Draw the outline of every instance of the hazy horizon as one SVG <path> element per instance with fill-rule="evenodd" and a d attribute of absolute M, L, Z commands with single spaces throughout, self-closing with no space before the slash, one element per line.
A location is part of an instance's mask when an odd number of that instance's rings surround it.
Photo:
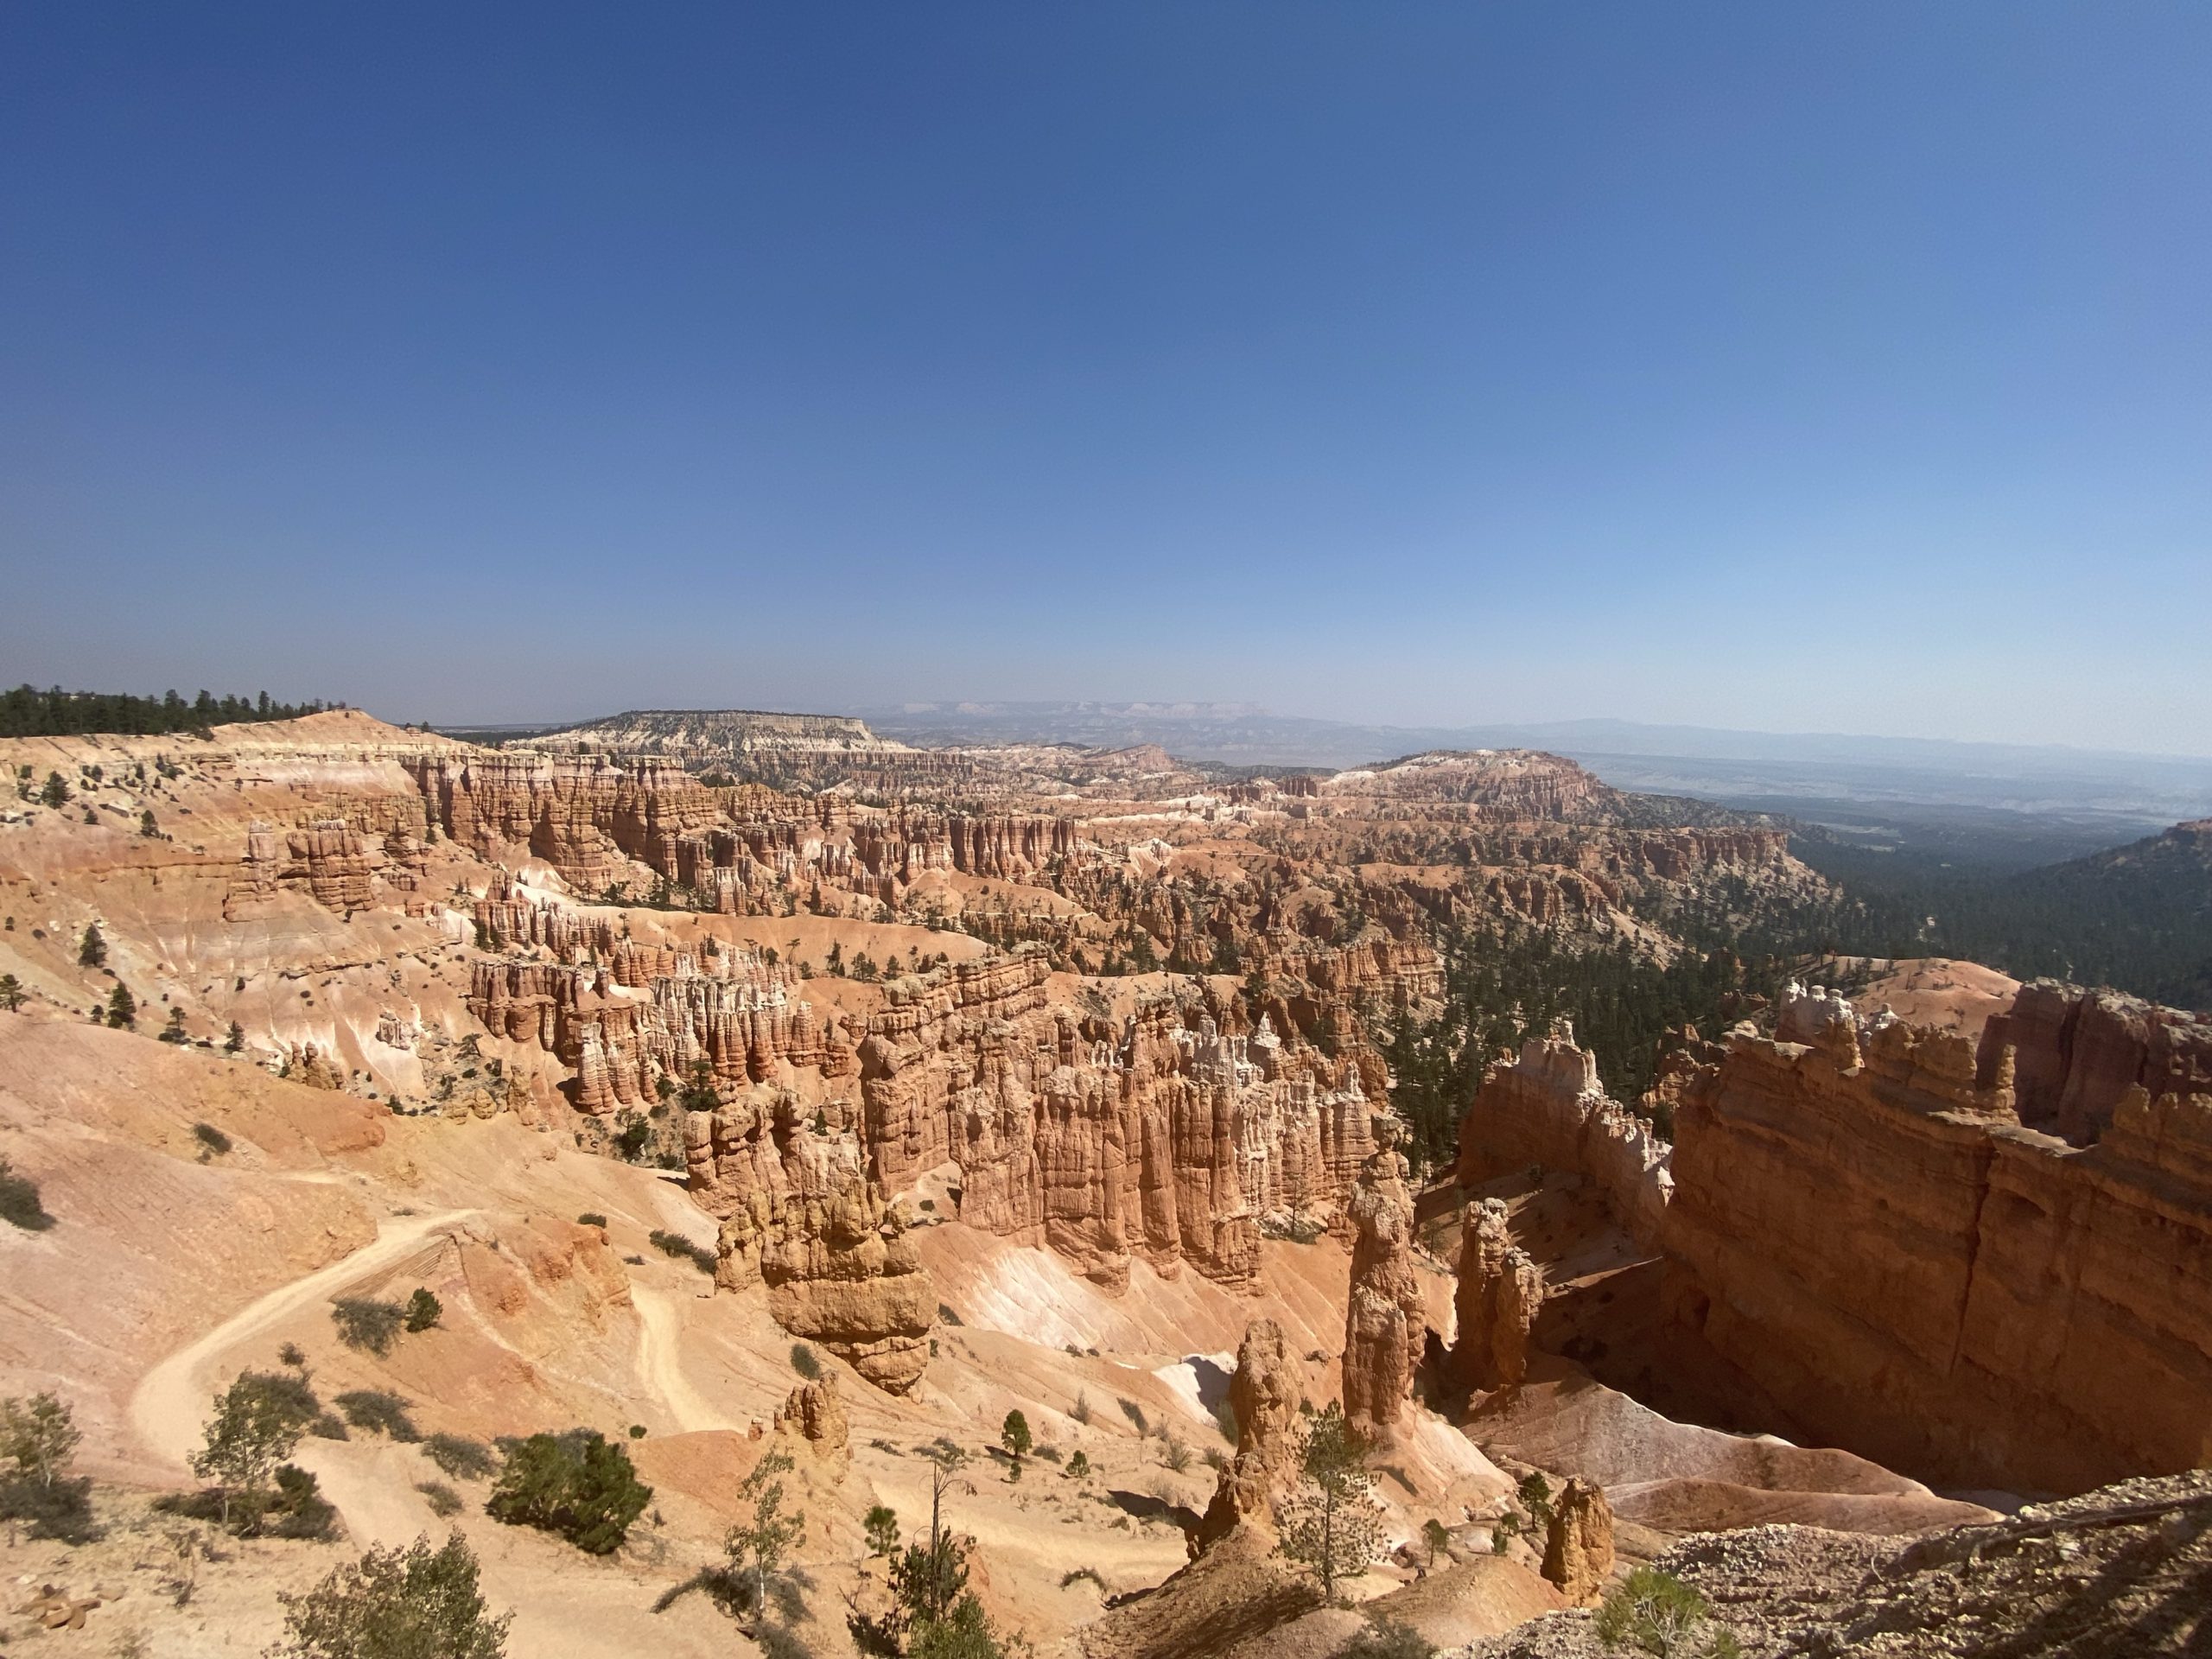
<path fill-rule="evenodd" d="M 1771 734 L 1859 734 L 2202 757 L 2212 738 L 2212 654 L 2189 642 L 2212 603 L 2212 103 L 2201 95 L 2212 13 L 2192 7 L 1549 8 L 1128 7 L 1096 15 L 990 6 L 861 14 L 681 8 L 644 14 L 22 4 L 0 16 L 0 658 L 12 683 L 339 698 L 399 720 L 574 721 L 638 707 L 880 708 L 953 683 L 980 701 L 1136 701 L 1147 685 L 1316 720 L 1440 729 L 1610 718 Z"/>

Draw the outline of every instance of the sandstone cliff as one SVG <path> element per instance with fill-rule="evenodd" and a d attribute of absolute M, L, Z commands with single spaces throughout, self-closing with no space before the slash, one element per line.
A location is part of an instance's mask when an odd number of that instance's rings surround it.
<path fill-rule="evenodd" d="M 2153 1100 L 2126 1067 L 2127 1090 L 2110 1103 L 2091 1090 L 2078 1096 L 2084 1122 L 2110 1114 L 2111 1128 L 2085 1149 L 2018 1125 L 2009 1090 L 1981 1078 L 1963 1037 L 1886 1018 L 1853 1031 L 1820 1008 L 1821 1047 L 1734 1034 L 1726 1058 L 1688 1089 L 1675 1117 L 1675 1196 L 1665 1221 L 1665 1296 L 1669 1314 L 1788 1408 L 1817 1437 L 1940 1480 L 2075 1491 L 2124 1474 L 2197 1467 L 2212 1452 L 2212 1097 L 2168 1093 Z M 2050 999 L 2023 991 L 2031 1020 Z"/>
<path fill-rule="evenodd" d="M 1574 1172 L 1593 1185 L 1618 1224 L 1642 1244 L 1656 1248 L 1674 1183 L 1667 1147 L 1648 1123 L 1603 1093 L 1593 1054 L 1575 1046 L 1572 1030 L 1562 1024 L 1548 1039 L 1529 1041 L 1517 1058 L 1491 1065 L 1461 1127 L 1457 1179 L 1469 1186 L 1534 1166 Z"/>

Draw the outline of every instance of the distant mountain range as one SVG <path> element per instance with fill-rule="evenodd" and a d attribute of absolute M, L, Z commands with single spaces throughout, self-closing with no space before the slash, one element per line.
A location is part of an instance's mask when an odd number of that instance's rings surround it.
<path fill-rule="evenodd" d="M 1808 819 L 1877 847 L 1898 844 L 2014 868 L 2069 858 L 2212 812 L 2212 760 L 2031 746 L 1821 734 L 1770 734 L 1605 719 L 1462 727 L 1392 727 L 1278 715 L 1244 703 L 1060 702 L 906 703 L 861 711 L 874 731 L 915 743 L 1070 742 L 1111 747 L 1154 742 L 1179 758 L 1249 766 L 1337 769 L 1429 749 L 1529 747 L 1580 761 L 1609 784 L 1636 791 L 1688 795 Z"/>

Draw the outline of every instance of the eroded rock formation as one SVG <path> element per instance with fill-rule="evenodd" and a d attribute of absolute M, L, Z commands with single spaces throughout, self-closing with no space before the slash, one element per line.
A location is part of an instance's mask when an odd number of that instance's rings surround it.
<path fill-rule="evenodd" d="M 1589 1605 L 1601 1594 L 1614 1560 L 1614 1528 L 1611 1509 L 1601 1487 L 1572 1477 L 1555 1499 L 1547 1529 L 1541 1572 L 1571 1605 Z"/>
<path fill-rule="evenodd" d="M 1424 1349 L 1427 1332 L 1424 1306 L 1412 1259 L 1413 1206 L 1405 1185 L 1406 1160 L 1395 1148 L 1400 1133 L 1395 1120 L 1377 1118 L 1374 1130 L 1376 1149 L 1365 1162 L 1348 1209 L 1355 1230 L 1342 1373 L 1343 1401 L 1347 1419 L 1357 1431 L 1385 1441 L 1402 1412 Z"/>
<path fill-rule="evenodd" d="M 1543 1299 L 1541 1273 L 1533 1260 L 1511 1239 L 1504 1204 L 1493 1198 L 1466 1207 L 1455 1300 L 1457 1338 L 1449 1357 L 1449 1374 L 1456 1387 L 1483 1391 L 1517 1385 L 1527 1373 L 1530 1332 Z"/>
<path fill-rule="evenodd" d="M 1219 1475 L 1215 1493 L 1189 1544 L 1194 1558 L 1242 1523 L 1272 1529 L 1274 1500 L 1293 1478 L 1298 1458 L 1298 1409 L 1302 1393 L 1300 1376 L 1286 1336 L 1275 1320 L 1261 1318 L 1249 1326 L 1240 1345 L 1228 1397 L 1237 1430 L 1236 1453 Z"/>
<path fill-rule="evenodd" d="M 842 1482 L 851 1461 L 848 1422 L 834 1375 L 826 1375 L 792 1389 L 776 1414 L 771 1433 L 785 1438 L 795 1452 L 812 1458 L 833 1484 Z"/>
<path fill-rule="evenodd" d="M 883 1201 L 853 1161 L 824 1159 L 788 1192 L 754 1191 L 719 1230 L 716 1285 L 734 1290 L 764 1283 L 772 1317 L 786 1332 L 816 1342 L 849 1362 L 865 1378 L 889 1393 L 906 1394 L 918 1382 L 927 1363 L 929 1336 L 936 1319 L 937 1293 L 897 1207 Z"/>

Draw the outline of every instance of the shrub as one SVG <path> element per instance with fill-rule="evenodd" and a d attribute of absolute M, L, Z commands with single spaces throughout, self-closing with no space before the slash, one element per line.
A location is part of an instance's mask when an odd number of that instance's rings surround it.
<path fill-rule="evenodd" d="M 603 1213 L 586 1211 L 580 1214 L 577 1217 L 578 1224 L 603 1229 L 608 1226 L 607 1217 Z"/>
<path fill-rule="evenodd" d="M 1410 1627 L 1395 1621 L 1381 1620 L 1371 1624 L 1339 1652 L 1338 1659 L 1431 1659 L 1437 1650 L 1433 1643 Z"/>
<path fill-rule="evenodd" d="M 339 1337 L 348 1347 L 366 1351 L 380 1357 L 388 1354 L 404 1323 L 405 1311 L 399 1303 L 362 1298 L 345 1298 L 334 1302 L 332 1315 Z"/>
<path fill-rule="evenodd" d="M 426 1481 L 416 1484 L 415 1490 L 425 1497 L 434 1515 L 441 1518 L 449 1517 L 458 1513 L 463 1506 L 462 1498 L 451 1486 L 439 1481 Z"/>
<path fill-rule="evenodd" d="M 344 1421 L 334 1414 L 323 1412 L 307 1426 L 306 1433 L 319 1438 L 341 1441 L 350 1440 L 350 1433 Z"/>
<path fill-rule="evenodd" d="M 702 1273 L 713 1274 L 718 1263 L 714 1249 L 693 1243 L 683 1236 L 664 1230 L 655 1230 L 649 1234 L 650 1242 L 665 1255 L 672 1258 L 688 1260 Z"/>
<path fill-rule="evenodd" d="M 24 1230 L 44 1230 L 54 1226 L 55 1218 L 43 1211 L 37 1183 L 14 1172 L 9 1160 L 0 1155 L 0 1217 Z"/>
<path fill-rule="evenodd" d="M 1087 1394 L 1079 1392 L 1078 1396 L 1069 1414 L 1072 1420 L 1079 1424 L 1087 1425 L 1091 1421 L 1092 1409 L 1087 1397 Z"/>
<path fill-rule="evenodd" d="M 793 1344 L 790 1352 L 791 1368 L 801 1376 L 809 1380 L 819 1379 L 823 1370 L 818 1357 L 809 1345 L 802 1342 Z"/>
<path fill-rule="evenodd" d="M 938 1308 L 938 1316 L 940 1323 L 950 1327 L 959 1328 L 963 1323 L 958 1313 L 947 1304 L 940 1303 Z"/>
<path fill-rule="evenodd" d="M 321 1541 L 333 1537 L 338 1516 L 334 1506 L 320 1495 L 318 1478 L 311 1472 L 288 1463 L 275 1470 L 276 1493 L 260 1515 L 261 1529 L 277 1537 Z"/>
<path fill-rule="evenodd" d="M 354 1390 L 336 1396 L 335 1403 L 349 1425 L 370 1432 L 385 1434 L 397 1442 L 410 1444 L 421 1441 L 422 1436 L 409 1415 L 409 1402 L 396 1394 L 381 1390 Z"/>
<path fill-rule="evenodd" d="M 1188 1469 L 1192 1458 L 1188 1447 L 1175 1433 L 1170 1433 L 1166 1437 L 1163 1454 L 1168 1468 L 1173 1472 L 1181 1473 Z"/>
<path fill-rule="evenodd" d="M 306 1353 L 296 1343 L 287 1342 L 280 1347 L 278 1357 L 280 1363 L 290 1368 L 304 1370 L 307 1361 Z"/>
<path fill-rule="evenodd" d="M 442 1317 L 442 1308 L 438 1298 L 426 1288 L 416 1287 L 405 1306 L 404 1329 L 410 1333 L 418 1333 L 437 1326 Z"/>
<path fill-rule="evenodd" d="M 1104 1596 L 1108 1592 L 1108 1588 L 1103 1577 L 1095 1567 L 1085 1566 L 1070 1570 L 1061 1577 L 1060 1586 L 1066 1589 L 1081 1581 L 1089 1580 Z"/>
<path fill-rule="evenodd" d="M 281 1594 L 285 1611 L 286 1640 L 274 1653 L 284 1659 L 504 1659 L 505 1633 L 512 1614 L 490 1618 L 479 1589 L 477 1564 L 465 1541 L 456 1533 L 435 1552 L 423 1537 L 404 1550 L 372 1548 L 359 1561 L 335 1568 L 312 1590 L 302 1595 Z"/>
<path fill-rule="evenodd" d="M 652 1498 L 652 1489 L 639 1482 L 626 1451 L 592 1429 L 573 1429 L 558 1436 L 543 1433 L 505 1444 L 506 1459 L 486 1508 L 496 1520 L 556 1532 L 589 1554 L 607 1554 L 621 1544 L 628 1529 Z"/>
<path fill-rule="evenodd" d="M 486 1478 L 493 1473 L 496 1464 L 490 1448 L 479 1440 L 441 1432 L 430 1435 L 421 1443 L 424 1453 L 444 1474 L 457 1478 L 474 1480 Z"/>
<path fill-rule="evenodd" d="M 1125 1398 L 1118 1398 L 1117 1402 L 1123 1414 L 1142 1436 L 1149 1436 L 1152 1427 L 1141 1405 Z"/>
<path fill-rule="evenodd" d="M 1704 1656 L 1704 1659 L 1730 1659 L 1739 1651 L 1734 1635 L 1718 1625 L 1708 1630 L 1707 1605 L 1699 1592 L 1674 1576 L 1647 1566 L 1632 1570 L 1626 1580 L 1606 1595 L 1593 1623 L 1595 1632 L 1609 1648 L 1628 1644 L 1658 1659 Z"/>
<path fill-rule="evenodd" d="M 192 1131 L 195 1139 L 211 1153 L 219 1155 L 228 1154 L 232 1148 L 232 1141 L 227 1135 L 219 1128 L 208 1123 L 202 1122 L 194 1123 Z"/>
<path fill-rule="evenodd" d="M 1065 1471 L 1066 1476 L 1078 1480 L 1087 1478 L 1090 1471 L 1090 1466 L 1086 1453 L 1078 1448 L 1068 1459 Z"/>

